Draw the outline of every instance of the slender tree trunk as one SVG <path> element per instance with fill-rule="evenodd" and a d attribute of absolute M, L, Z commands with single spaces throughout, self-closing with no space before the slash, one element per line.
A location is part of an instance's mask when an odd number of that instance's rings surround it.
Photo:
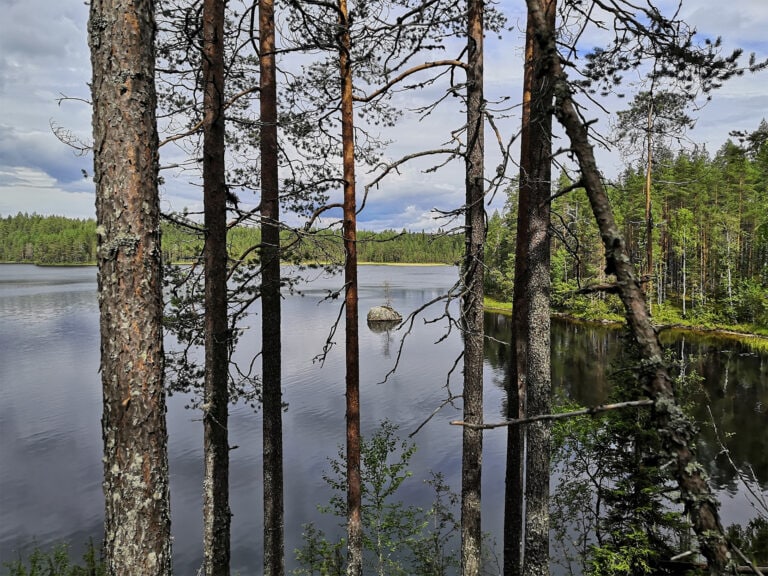
<path fill-rule="evenodd" d="M 163 308 L 158 187 L 158 150 L 154 58 L 155 25 L 151 0 L 92 0 L 88 28 L 93 73 L 92 81 L 94 156 L 98 245 L 97 252 L 103 398 L 102 430 L 104 446 L 105 531 L 104 542 L 105 563 L 108 575 L 171 575 L 170 515 L 162 318 Z"/>
<path fill-rule="evenodd" d="M 548 69 L 547 74 L 554 84 L 556 116 L 565 129 L 582 171 L 582 177 L 601 235 L 606 252 L 606 272 L 615 275 L 619 297 L 624 305 L 628 325 L 634 337 L 643 361 L 642 379 L 645 392 L 655 401 L 653 417 L 660 434 L 663 448 L 670 458 L 683 502 L 699 539 L 701 551 L 708 561 L 711 573 L 724 573 L 731 560 L 728 546 L 719 517 L 716 499 L 711 490 L 702 467 L 694 458 L 695 429 L 675 401 L 671 378 L 663 361 L 663 353 L 657 334 L 652 325 L 644 294 L 636 277 L 623 240 L 618 231 L 612 209 L 597 166 L 587 130 L 576 109 L 557 53 L 554 36 L 548 28 L 546 17 L 540 0 L 526 0 L 537 32 L 536 36 L 547 56 Z"/>
<path fill-rule="evenodd" d="M 682 240 L 682 309 L 682 315 L 685 319 L 687 312 L 687 279 L 686 274 L 687 270 L 686 247 L 686 237 L 684 233 Z"/>
<path fill-rule="evenodd" d="M 526 401 L 527 387 L 526 370 L 528 335 L 527 319 L 529 306 L 526 287 L 527 283 L 528 246 L 524 239 L 529 229 L 531 192 L 528 176 L 530 168 L 529 157 L 531 100 L 534 77 L 534 53 L 535 41 L 532 34 L 532 23 L 529 16 L 526 33 L 522 117 L 520 178 L 518 198 L 517 226 L 513 301 L 510 367 L 510 373 L 507 392 L 507 419 L 521 419 L 526 417 Z M 507 446 L 505 480 L 504 551 L 504 576 L 520 576 L 523 570 L 525 506 L 525 442 L 526 426 L 509 426 L 507 430 Z"/>
<path fill-rule="evenodd" d="M 359 375 L 358 303 L 355 172 L 353 98 L 353 80 L 351 62 L 351 38 L 349 30 L 349 18 L 346 0 L 339 0 L 340 49 L 341 105 L 344 192 L 343 213 L 343 239 L 346 256 L 345 265 L 346 391 L 347 454 L 348 560 L 347 575 L 352 576 L 362 576 L 362 521 L 361 462 Z"/>
<path fill-rule="evenodd" d="M 481 424 L 483 416 L 483 355 L 484 337 L 483 292 L 484 272 L 483 257 L 485 236 L 484 189 L 484 114 L 483 77 L 483 26 L 484 0 L 470 0 L 468 15 L 467 117 L 465 236 L 466 240 L 465 255 L 462 273 L 464 291 L 461 304 L 461 316 L 464 335 L 464 370 L 463 399 L 464 421 Z M 481 493 L 482 431 L 463 427 L 461 511 L 461 527 L 462 543 L 461 564 L 463 576 L 475 576 L 480 574 L 482 567 Z"/>
<path fill-rule="evenodd" d="M 282 576 L 285 570 L 284 561 L 283 450 L 282 445 L 281 338 L 280 251 L 277 113 L 274 7 L 273 0 L 259 0 L 260 70 L 260 118 L 261 186 L 262 242 L 261 247 L 262 269 L 262 356 L 263 450 L 264 510 L 264 576 Z"/>
<path fill-rule="evenodd" d="M 513 298 L 513 367 L 508 400 L 509 418 L 519 418 L 549 413 L 551 404 L 550 348 L 550 222 L 552 99 L 551 84 L 540 74 L 542 55 L 540 48 L 535 41 L 533 23 L 529 16 L 526 37 L 526 58 L 524 72 L 524 83 L 515 280 Z M 504 570 L 506 575 L 529 574 L 549 574 L 549 424 L 541 422 L 524 427 L 509 427 L 507 455 L 507 492 L 505 510 L 505 549 Z M 546 0 L 547 23 L 554 31 L 556 8 L 556 0 Z M 523 469 L 528 472 L 523 480 Z"/>
<path fill-rule="evenodd" d="M 653 280 L 653 227 L 652 204 L 651 192 L 652 176 L 653 146 L 652 130 L 653 126 L 653 100 L 651 91 L 651 100 L 649 106 L 647 121 L 647 162 L 645 182 L 645 207 L 646 229 L 646 266 L 645 268 L 648 279 L 646 286 L 646 293 L 648 296 L 648 301 L 652 303 Z"/>
<path fill-rule="evenodd" d="M 205 278 L 205 369 L 204 392 L 204 542 L 205 572 L 207 576 L 228 576 L 230 560 L 229 456 L 228 433 L 228 373 L 230 333 L 228 325 L 227 290 L 227 250 L 225 148 L 224 85 L 224 0 L 205 0 L 203 6 L 203 59 L 204 111 L 203 178 L 205 239 L 204 254 Z"/>

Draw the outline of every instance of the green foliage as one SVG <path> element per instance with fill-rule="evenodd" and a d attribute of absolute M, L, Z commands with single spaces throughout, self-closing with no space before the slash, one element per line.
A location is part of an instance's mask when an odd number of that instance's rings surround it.
<path fill-rule="evenodd" d="M 381 575 L 419 574 L 426 576 L 443 576 L 458 566 L 458 553 L 455 547 L 459 526 L 453 511 L 458 497 L 450 491 L 441 474 L 433 474 L 428 482 L 435 494 L 432 506 L 427 510 L 405 504 L 396 496 L 405 481 L 413 475 L 407 468 L 416 449 L 414 444 L 397 437 L 397 426 L 385 420 L 370 439 L 363 439 L 361 443 L 361 465 L 365 562 L 367 569 Z M 345 560 L 342 554 L 345 544 L 343 537 L 332 538 L 312 524 L 305 524 L 303 534 L 304 546 L 296 551 L 296 558 L 301 566 L 293 572 L 298 575 L 333 575 L 346 573 Z M 332 515 L 343 521 L 346 517 L 346 467 L 343 451 L 340 447 L 338 457 L 330 460 L 330 472 L 322 476 L 333 492 L 329 504 L 317 508 L 323 513 Z"/>
<path fill-rule="evenodd" d="M 728 141 L 713 157 L 703 148 L 673 152 L 657 137 L 653 151 L 652 214 L 653 272 L 647 283 L 654 318 L 663 323 L 684 322 L 708 327 L 745 324 L 756 333 L 768 325 L 768 203 L 768 124 L 764 120 L 754 132 L 738 132 L 739 142 Z M 576 296 L 578 288 L 612 281 L 604 274 L 604 250 L 585 191 L 579 187 L 556 197 L 552 203 L 551 283 L 553 309 L 580 317 L 596 319 L 621 310 L 609 303 L 607 311 L 600 295 Z M 644 273 L 647 266 L 647 248 L 645 192 L 645 161 L 628 166 L 608 192 L 631 261 Z M 501 300 L 512 300 L 514 272 L 517 189 L 512 186 L 504 213 L 491 216 L 488 226 L 486 292 Z M 668 123 L 686 125 L 681 99 L 664 92 L 654 103 L 659 128 Z M 641 144 L 647 127 L 648 94 L 641 94 L 635 104 L 640 113 L 631 121 L 640 128 L 634 136 Z M 563 191 L 574 183 L 563 172 L 556 187 Z M 657 317 L 661 309 L 665 319 Z"/>
<path fill-rule="evenodd" d="M 585 573 L 591 576 L 640 576 L 653 573 L 653 563 L 659 556 L 645 533 L 639 530 L 628 533 L 622 533 L 618 539 L 622 542 L 617 546 L 594 546 L 588 569 Z"/>
<path fill-rule="evenodd" d="M 83 264 L 96 262 L 96 225 L 93 219 L 84 220 L 73 219 L 57 216 L 44 216 L 19 213 L 15 216 L 0 217 L 0 262 L 51 264 Z"/>
<path fill-rule="evenodd" d="M 380 232 L 374 232 L 359 230 L 357 234 L 358 262 L 390 264 L 431 263 L 454 264 L 461 259 L 463 248 L 463 240 L 462 236 L 439 233 L 413 232 L 388 230 Z M 301 262 L 334 262 L 339 263 L 344 261 L 344 249 L 340 233 L 334 231 L 322 230 L 302 237 L 300 242 L 293 244 L 288 253 L 292 255 L 293 260 Z"/>
<path fill-rule="evenodd" d="M 0 262 L 51 264 L 92 264 L 96 262 L 97 237 L 95 220 L 81 220 L 55 216 L 21 214 L 0 218 Z M 454 264 L 460 260 L 463 252 L 463 236 L 451 234 L 386 230 L 381 232 L 358 231 L 358 257 L 360 262 L 383 263 L 431 263 Z M 281 234 L 281 243 L 284 248 L 282 257 L 284 262 L 343 262 L 344 249 L 340 233 L 327 230 L 299 234 L 285 229 Z M 162 249 L 164 263 L 194 263 L 200 259 L 204 241 L 203 232 L 171 222 L 162 224 Z M 260 228 L 239 226 L 229 230 L 227 235 L 228 253 L 233 260 L 258 261 L 261 238 Z"/>
<path fill-rule="evenodd" d="M 739 548 L 752 562 L 759 566 L 764 566 L 768 565 L 768 519 L 763 517 L 758 517 L 751 520 L 746 526 L 734 525 L 729 526 L 726 531 L 729 541 Z"/>
<path fill-rule="evenodd" d="M 106 572 L 106 567 L 101 561 L 93 542 L 90 542 L 83 556 L 83 565 L 75 565 L 71 563 L 69 546 L 64 543 L 57 545 L 46 551 L 36 547 L 25 560 L 20 558 L 11 562 L 5 562 L 3 565 L 6 571 L 6 576 L 104 576 Z"/>
<path fill-rule="evenodd" d="M 744 279 L 739 282 L 735 288 L 733 298 L 733 310 L 735 313 L 736 320 L 753 324 L 768 326 L 768 292 L 765 286 L 755 279 Z"/>
<path fill-rule="evenodd" d="M 673 556 L 675 541 L 687 535 L 687 525 L 680 509 L 672 498 L 674 483 L 660 455 L 660 441 L 658 433 L 651 425 L 651 417 L 648 408 L 612 410 L 599 418 L 580 417 L 561 422 L 553 427 L 553 464 L 562 479 L 552 498 L 552 521 L 558 557 L 573 570 L 573 565 L 581 566 L 576 570 L 595 575 L 612 574 L 648 574 L 656 560 Z M 627 357 L 617 359 L 612 378 L 614 382 L 611 401 L 620 402 L 635 399 L 639 388 L 634 369 L 626 369 L 636 361 L 630 352 Z M 684 378 L 676 386 L 678 394 L 691 391 L 695 383 Z"/>

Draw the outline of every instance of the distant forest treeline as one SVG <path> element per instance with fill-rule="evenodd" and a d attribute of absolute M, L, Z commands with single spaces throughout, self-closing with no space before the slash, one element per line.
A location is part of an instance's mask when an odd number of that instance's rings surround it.
<path fill-rule="evenodd" d="M 611 202 L 626 241 L 629 255 L 643 276 L 655 313 L 667 305 L 682 311 L 682 316 L 699 325 L 748 323 L 768 327 L 768 124 L 764 120 L 757 130 L 744 136 L 739 143 L 729 140 L 713 157 L 704 149 L 674 153 L 662 148 L 655 149 L 652 174 L 652 260 L 649 268 L 645 192 L 645 167 L 642 163 L 628 169 L 609 188 Z M 553 307 L 571 312 L 585 307 L 601 305 L 606 312 L 622 313 L 620 303 L 601 292 L 585 295 L 577 294 L 590 286 L 606 282 L 604 250 L 586 193 L 580 187 L 553 200 L 551 267 Z M 502 300 L 511 300 L 515 257 L 516 193 L 513 189 L 506 212 L 490 217 L 486 255 L 488 291 Z M 568 188 L 573 183 L 563 174 L 553 190 Z"/>
<path fill-rule="evenodd" d="M 96 262 L 96 222 L 91 219 L 74 219 L 57 216 L 20 214 L 0 218 L 0 262 L 47 264 L 90 264 Z M 415 232 L 398 232 L 390 230 L 381 232 L 358 231 L 358 257 L 360 261 L 383 263 L 437 263 L 454 264 L 458 262 L 463 250 L 463 236 Z M 343 249 L 339 232 L 325 231 L 310 234 L 285 230 L 282 240 L 287 261 L 303 261 L 343 262 Z M 180 226 L 168 223 L 162 227 L 162 245 L 164 260 L 168 262 L 187 262 L 196 260 L 202 254 L 202 236 Z M 236 259 L 246 258 L 258 258 L 258 250 L 252 249 L 260 244 L 260 230 L 255 228 L 240 227 L 231 229 L 228 236 L 230 258 Z"/>

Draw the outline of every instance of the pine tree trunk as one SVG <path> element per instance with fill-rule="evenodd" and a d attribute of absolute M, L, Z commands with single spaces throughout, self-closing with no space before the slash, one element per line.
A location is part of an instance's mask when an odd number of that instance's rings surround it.
<path fill-rule="evenodd" d="M 261 0 L 259 5 L 260 71 L 260 117 L 261 121 L 260 146 L 261 157 L 262 271 L 262 373 L 263 429 L 264 532 L 264 576 L 282 576 L 284 572 L 284 511 L 281 372 L 282 353 L 281 342 L 280 251 L 278 159 L 274 8 L 273 0 Z"/>
<path fill-rule="evenodd" d="M 483 353 L 484 339 L 483 292 L 484 272 L 483 257 L 485 237 L 484 187 L 483 44 L 483 0 L 470 0 L 468 16 L 467 117 L 465 236 L 465 257 L 462 270 L 463 294 L 461 305 L 461 318 L 464 335 L 464 373 L 463 396 L 464 422 L 481 424 L 483 416 Z M 478 576 L 482 567 L 481 493 L 482 445 L 482 431 L 463 427 L 461 510 L 461 527 L 462 543 L 461 564 L 463 576 Z"/>
<path fill-rule="evenodd" d="M 649 106 L 647 121 L 647 161 L 645 183 L 645 200 L 646 236 L 646 263 L 645 272 L 648 277 L 648 281 L 646 285 L 646 291 L 649 301 L 652 301 L 653 277 L 653 232 L 652 199 L 651 195 L 652 187 L 653 138 L 652 140 L 653 116 L 653 100 L 651 91 L 651 100 Z"/>
<path fill-rule="evenodd" d="M 154 52 L 155 25 L 151 0 L 92 0 L 88 26 L 93 72 L 92 82 L 94 159 L 98 245 L 97 259 L 100 316 L 103 413 L 105 520 L 104 553 L 107 574 L 169 575 L 171 571 L 170 515 L 162 318 L 163 309 L 158 186 L 158 140 L 155 115 Z"/>
<path fill-rule="evenodd" d="M 230 564 L 230 515 L 229 501 L 228 390 L 230 333 L 228 327 L 227 286 L 227 250 L 224 93 L 224 0 L 205 0 L 203 6 L 203 74 L 204 106 L 203 181 L 205 240 L 204 253 L 205 283 L 205 366 L 204 389 L 204 485 L 203 498 L 205 575 L 210 576 L 228 576 Z"/>
<path fill-rule="evenodd" d="M 525 68 L 533 77 L 531 83 L 531 104 L 527 152 L 521 159 L 521 187 L 528 188 L 528 227 L 521 240 L 527 244 L 527 268 L 523 289 L 528 292 L 525 322 L 527 326 L 526 367 L 527 394 L 526 399 L 527 417 L 551 413 L 550 323 L 550 215 L 551 171 L 552 85 L 541 72 L 543 67 L 541 48 L 537 44 L 533 49 L 533 62 Z M 549 576 L 549 487 L 550 465 L 550 423 L 537 421 L 526 428 L 526 504 L 523 573 L 528 576 Z M 547 23 L 551 32 L 555 31 L 556 0 L 544 0 Z M 533 42 L 533 26 L 528 28 Z"/>
<path fill-rule="evenodd" d="M 526 36 L 519 195 L 515 279 L 513 299 L 513 351 L 508 406 L 510 419 L 550 413 L 551 397 L 550 352 L 550 239 L 549 228 L 551 180 L 551 157 L 552 93 L 549 83 L 537 72 L 541 67 L 541 48 L 535 43 L 533 21 L 529 18 Z M 514 426 L 508 428 L 507 471 L 507 489 L 505 509 L 505 546 L 504 573 L 508 576 L 522 574 L 549 574 L 549 426 L 544 423 L 536 423 L 526 427 Z M 553 0 L 547 2 L 547 19 L 553 30 L 557 3 Z M 528 472 L 524 481 L 522 472 L 525 468 Z"/>
<path fill-rule="evenodd" d="M 340 47 L 341 105 L 344 191 L 343 241 L 346 255 L 345 266 L 346 387 L 347 461 L 347 507 L 348 558 L 347 575 L 352 576 L 361 576 L 363 542 L 362 521 L 361 461 L 359 375 L 358 300 L 356 222 L 354 131 L 353 102 L 353 82 L 351 62 L 351 37 L 349 31 L 349 17 L 346 0 L 339 0 Z"/>

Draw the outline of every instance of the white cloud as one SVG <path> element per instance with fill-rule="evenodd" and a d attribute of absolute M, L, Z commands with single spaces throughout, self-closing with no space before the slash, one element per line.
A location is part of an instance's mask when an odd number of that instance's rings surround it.
<path fill-rule="evenodd" d="M 0 215 L 14 215 L 19 212 L 34 213 L 45 215 L 57 215 L 75 218 L 95 218 L 95 198 L 90 181 L 78 186 L 79 190 L 73 191 L 67 191 L 60 187 L 55 179 L 42 171 L 25 167 L 17 167 L 0 170 Z"/>
<path fill-rule="evenodd" d="M 0 214 L 28 211 L 86 217 L 94 215 L 92 183 L 79 177 L 82 169 L 91 172 L 91 158 L 78 158 L 51 134 L 50 120 L 86 141 L 90 139 L 90 109 L 80 101 L 56 102 L 61 93 L 87 100 L 90 68 L 86 34 L 87 6 L 82 0 L 1 0 L 5 14 L 0 23 Z M 433 209 L 451 210 L 463 202 L 463 163 L 460 159 L 434 173 L 425 170 L 441 161 L 437 156 L 401 167 L 371 192 L 365 212 L 360 218 L 362 227 L 429 230 L 444 226 L 434 219 Z M 505 142 L 518 130 L 519 116 L 515 103 L 520 99 L 525 18 L 520 3 L 504 0 L 499 4 L 507 13 L 511 29 L 501 41 L 493 34 L 486 35 L 486 94 Z M 697 128 L 689 135 L 694 142 L 707 143 L 712 153 L 723 144 L 730 130 L 755 128 L 768 109 L 768 76 L 764 73 L 737 78 L 715 93 L 713 101 L 700 111 Z M 704 36 L 723 36 L 726 50 L 740 45 L 763 56 L 768 55 L 768 14 L 764 0 L 740 0 L 736 9 L 724 9 L 721 0 L 687 0 L 681 14 Z M 381 135 L 393 142 L 385 152 L 390 160 L 421 150 L 451 146 L 451 135 L 465 123 L 460 100 L 450 97 L 422 122 L 407 111 L 402 123 Z M 196 172 L 163 171 L 167 183 L 162 187 L 161 205 L 164 210 L 200 210 L 201 196 Z M 394 101 L 406 111 L 423 106 L 445 94 L 445 82 L 418 93 L 402 93 Z M 495 135 L 489 130 L 486 138 L 487 172 L 492 174 L 500 157 Z M 597 150 L 602 167 L 610 177 L 619 171 L 617 155 Z M 599 117 L 598 128 L 609 137 L 609 122 L 593 108 L 585 113 L 588 118 Z M 175 163 L 177 152 L 169 148 L 161 153 L 163 163 Z M 626 107 L 627 102 L 607 99 L 602 103 L 614 109 Z M 359 191 L 374 176 L 358 171 Z M 678 0 L 661 0 L 662 8 L 675 9 Z M 600 40 L 598 35 L 584 36 L 586 47 Z M 501 206 L 505 198 L 497 198 L 491 209 Z M 492 103 L 507 96 L 503 106 Z M 460 72 L 454 82 L 463 82 Z"/>

